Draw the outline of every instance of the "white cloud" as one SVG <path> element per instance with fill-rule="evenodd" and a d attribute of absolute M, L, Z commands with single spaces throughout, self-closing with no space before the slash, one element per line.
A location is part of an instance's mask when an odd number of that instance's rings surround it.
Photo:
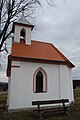
<path fill-rule="evenodd" d="M 36 30 L 33 33 L 33 39 L 40 40 L 44 41 L 51 42 L 57 46 L 63 53 L 66 56 L 75 64 L 75 68 L 73 70 L 73 78 L 78 79 L 76 78 L 80 78 L 80 14 L 79 16 L 80 10 L 80 0 L 72 1 L 74 0 L 66 0 L 66 2 L 64 2 L 61 0 L 55 0 L 54 2 L 56 3 L 56 7 L 51 7 L 46 4 L 43 3 L 42 8 L 43 6 L 42 10 L 38 9 L 37 14 L 36 26 Z"/>
<path fill-rule="evenodd" d="M 42 0 L 42 9 L 40 8 L 37 9 L 36 14 L 37 18 L 34 24 L 35 24 L 36 27 L 34 31 L 33 30 L 32 39 L 34 39 L 44 41 L 51 42 L 59 48 L 63 53 L 66 56 L 74 63 L 75 67 L 73 70 L 73 78 L 77 79 L 79 78 L 80 80 L 80 14 L 79 16 L 80 10 L 80 0 L 66 0 L 63 2 L 64 0 L 54 0 L 56 7 L 52 7 L 47 4 L 47 3 Z M 5 68 L 5 61 L 3 65 L 3 71 Z M 1 75 L 2 73 L 0 75 L 1 76 L 2 76 L 1 80 L 5 75 Z M 5 60 L 5 58 L 2 59 Z"/>

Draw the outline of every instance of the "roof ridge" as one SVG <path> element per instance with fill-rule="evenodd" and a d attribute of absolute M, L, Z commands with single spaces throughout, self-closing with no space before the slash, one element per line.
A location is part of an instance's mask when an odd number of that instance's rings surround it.
<path fill-rule="evenodd" d="M 40 41 L 36 40 L 32 40 L 30 41 L 36 42 L 48 44 L 52 44 L 52 43 L 45 41 Z"/>

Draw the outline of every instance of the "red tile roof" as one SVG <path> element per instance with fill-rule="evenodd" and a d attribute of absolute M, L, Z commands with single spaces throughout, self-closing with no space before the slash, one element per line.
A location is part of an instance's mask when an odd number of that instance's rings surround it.
<path fill-rule="evenodd" d="M 70 65 L 72 66 L 70 67 L 74 67 L 74 65 L 60 52 L 53 44 L 44 42 L 36 41 L 31 41 L 31 45 L 25 44 L 21 43 L 23 42 L 17 43 L 13 42 L 12 45 L 12 52 L 11 56 L 14 57 L 18 57 L 28 59 L 32 58 L 31 59 L 45 60 L 46 62 L 46 60 L 49 61 L 54 61 L 58 62 L 56 61 L 60 62 L 58 61 L 62 62 L 66 62 Z"/>

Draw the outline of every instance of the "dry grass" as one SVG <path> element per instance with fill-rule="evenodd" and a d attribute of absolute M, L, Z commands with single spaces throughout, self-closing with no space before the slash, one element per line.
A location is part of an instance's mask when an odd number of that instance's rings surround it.
<path fill-rule="evenodd" d="M 67 114 L 60 113 L 56 113 L 50 114 L 43 116 L 43 118 L 41 119 L 46 120 L 80 120 L 80 89 L 76 89 L 78 90 L 74 90 L 75 99 L 75 103 L 71 106 L 70 107 L 67 113 Z M 38 120 L 38 119 L 34 113 L 33 111 L 22 111 L 18 112 L 11 112 L 13 113 L 9 112 L 0 112 L 0 120 Z M 2 100 L 6 99 L 6 97 L 7 93 L 0 93 L 0 99 Z"/>
<path fill-rule="evenodd" d="M 0 92 L 0 101 L 3 101 L 7 99 L 7 92 Z"/>

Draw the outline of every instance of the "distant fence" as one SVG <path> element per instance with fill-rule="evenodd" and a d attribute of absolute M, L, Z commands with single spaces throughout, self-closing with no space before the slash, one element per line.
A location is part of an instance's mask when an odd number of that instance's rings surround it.
<path fill-rule="evenodd" d="M 8 83 L 2 82 L 0 82 L 0 91 L 7 91 L 8 87 Z"/>
<path fill-rule="evenodd" d="M 73 80 L 73 89 L 80 88 L 80 80 Z"/>

